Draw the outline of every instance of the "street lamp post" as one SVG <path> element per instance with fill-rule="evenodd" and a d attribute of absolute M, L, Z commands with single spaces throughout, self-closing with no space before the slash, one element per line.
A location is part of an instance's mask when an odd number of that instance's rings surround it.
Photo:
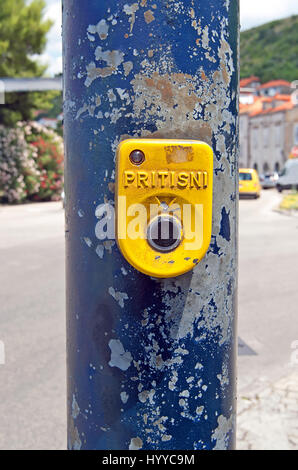
<path fill-rule="evenodd" d="M 231 449 L 235 443 L 235 379 L 237 286 L 238 96 L 238 0 L 218 0 L 206 1 L 142 0 L 133 2 L 104 0 L 77 1 L 63 0 L 64 84 L 64 101 L 66 164 L 66 236 L 68 403 L 68 445 L 70 449 L 167 450 Z M 115 152 L 120 141 L 131 138 L 200 140 L 209 144 L 214 151 L 212 237 L 208 253 L 193 270 L 177 278 L 159 279 L 142 274 L 125 261 L 110 230 L 105 240 L 98 229 L 104 204 L 111 206 L 111 214 L 106 214 L 107 221 L 112 218 L 115 196 Z"/>

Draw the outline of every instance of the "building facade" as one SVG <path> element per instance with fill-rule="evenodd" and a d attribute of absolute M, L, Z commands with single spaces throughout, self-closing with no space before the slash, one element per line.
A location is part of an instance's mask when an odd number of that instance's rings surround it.
<path fill-rule="evenodd" d="M 275 171 L 279 172 L 283 166 L 286 160 L 286 156 L 284 147 L 285 137 L 285 112 L 274 112 L 276 113 L 262 114 L 250 117 L 249 130 L 249 145 L 250 151 L 248 157 L 248 166 L 257 170 L 260 174 Z"/>
<path fill-rule="evenodd" d="M 297 105 L 290 110 L 289 109 L 286 113 L 285 128 L 285 151 L 287 155 L 289 155 L 294 147 L 298 147 L 298 107 Z"/>
<path fill-rule="evenodd" d="M 244 89 L 243 98 L 240 102 L 240 157 L 239 166 L 243 168 L 255 168 L 260 174 L 270 172 L 280 172 L 289 156 L 293 148 L 298 146 L 298 107 L 294 95 L 289 94 L 294 90 L 286 86 L 287 82 L 279 81 L 269 82 L 268 86 L 266 85 L 257 86 L 257 77 L 252 77 L 255 86 L 251 88 L 251 94 L 250 99 L 247 89 Z M 265 94 L 264 90 L 270 90 L 269 94 Z M 277 93 L 272 93 L 274 89 Z M 283 89 L 280 84 L 284 85 Z"/>

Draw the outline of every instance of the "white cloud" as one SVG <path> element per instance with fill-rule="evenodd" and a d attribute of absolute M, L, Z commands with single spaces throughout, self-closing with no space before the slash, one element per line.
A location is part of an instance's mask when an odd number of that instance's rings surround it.
<path fill-rule="evenodd" d="M 38 56 L 34 56 L 38 61 L 40 63 L 47 66 L 46 74 L 44 75 L 51 77 L 61 73 L 62 71 L 62 55 L 58 55 L 57 57 L 54 56 L 49 53 L 45 52 L 45 53 Z"/>
<path fill-rule="evenodd" d="M 45 17 L 54 21 L 54 24 L 48 34 L 48 42 L 47 47 L 45 53 L 41 57 L 42 63 L 46 63 L 50 65 L 49 66 L 46 74 L 51 76 L 62 72 L 62 13 L 61 0 L 47 0 L 47 4 L 46 13 Z"/>
<path fill-rule="evenodd" d="M 298 14 L 298 7 L 297 0 L 240 0 L 240 6 L 241 26 L 242 30 L 257 26 L 270 21 L 289 16 L 293 14 Z M 54 25 L 48 35 L 48 43 L 46 52 L 43 56 L 43 61 L 49 62 L 48 74 L 62 73 L 62 48 L 61 31 L 62 17 L 61 0 L 46 0 L 47 4 L 46 17 L 54 20 Z M 85 3 L 83 7 L 87 7 Z"/>
<path fill-rule="evenodd" d="M 267 22 L 286 17 L 294 14 L 298 14 L 298 5 L 297 0 L 240 0 L 240 10 L 241 26 L 242 30 L 246 29 L 263 24 Z"/>

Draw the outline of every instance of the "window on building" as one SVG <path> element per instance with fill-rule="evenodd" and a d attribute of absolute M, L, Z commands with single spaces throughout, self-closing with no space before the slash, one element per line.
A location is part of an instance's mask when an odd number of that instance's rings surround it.
<path fill-rule="evenodd" d="M 280 169 L 280 164 L 277 162 L 276 161 L 274 168 L 275 172 L 279 173 Z"/>
<path fill-rule="evenodd" d="M 257 172 L 258 170 L 258 165 L 256 162 L 253 166 L 253 167 Z"/>
<path fill-rule="evenodd" d="M 269 171 L 269 166 L 267 162 L 265 162 L 263 166 L 263 172 L 266 173 Z"/>

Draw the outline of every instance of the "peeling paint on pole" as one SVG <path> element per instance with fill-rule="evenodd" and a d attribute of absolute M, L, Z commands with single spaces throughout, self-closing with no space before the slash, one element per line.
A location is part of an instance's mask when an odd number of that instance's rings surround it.
<path fill-rule="evenodd" d="M 67 294 L 69 422 L 69 447 L 87 449 L 202 449 L 233 448 L 235 439 L 235 322 L 237 298 L 238 84 L 238 1 L 215 0 L 211 1 L 107 1 L 83 3 L 64 0 L 64 75 L 66 152 Z M 194 271 L 175 279 L 157 280 L 139 273 L 126 263 L 113 241 L 97 240 L 98 208 L 103 203 L 114 204 L 115 150 L 120 141 L 130 137 L 196 139 L 206 141 L 214 150 L 214 192 L 212 241 L 208 253 Z"/>

